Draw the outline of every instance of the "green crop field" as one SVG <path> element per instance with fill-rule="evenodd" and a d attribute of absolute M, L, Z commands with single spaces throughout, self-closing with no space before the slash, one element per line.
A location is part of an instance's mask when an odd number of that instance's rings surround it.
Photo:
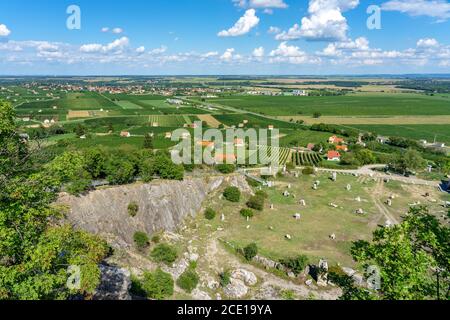
<path fill-rule="evenodd" d="M 419 94 L 399 93 L 395 94 L 379 93 L 368 93 L 366 94 L 351 94 L 344 96 L 308 97 L 279 96 L 236 96 L 207 100 L 214 103 L 269 115 L 278 115 L 282 116 L 297 115 L 312 115 L 316 112 L 326 115 L 338 115 L 342 116 L 349 115 L 432 115 L 450 115 L 450 99 L 444 96 L 428 96 Z"/>
<path fill-rule="evenodd" d="M 380 135 L 389 136 L 398 136 L 418 140 L 424 139 L 431 142 L 435 139 L 440 142 L 444 142 L 450 145 L 450 125 L 423 125 L 417 124 L 419 125 L 352 125 L 350 126 L 358 129 L 372 132 L 376 133 Z"/>
<path fill-rule="evenodd" d="M 277 128 L 295 128 L 299 126 L 294 123 L 290 123 L 288 122 L 271 119 L 266 118 L 250 114 L 226 114 L 224 115 L 214 115 L 215 118 L 222 123 L 228 126 L 234 126 L 238 127 L 238 125 L 246 120 L 249 122 L 245 127 L 262 128 L 268 129 L 266 128 L 270 125 L 274 125 L 276 129 Z"/>

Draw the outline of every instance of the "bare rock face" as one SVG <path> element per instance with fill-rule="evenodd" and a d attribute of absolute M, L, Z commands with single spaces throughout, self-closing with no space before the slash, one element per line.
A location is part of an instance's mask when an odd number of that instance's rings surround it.
<path fill-rule="evenodd" d="M 150 235 L 160 230 L 172 232 L 176 231 L 186 217 L 193 217 L 200 211 L 202 203 L 209 193 L 213 192 L 225 184 L 237 185 L 243 192 L 251 190 L 243 176 L 215 177 L 186 179 L 182 181 L 157 181 L 147 184 L 138 184 L 115 187 L 91 192 L 84 196 L 78 197 L 62 194 L 57 203 L 68 205 L 70 209 L 66 219 L 76 227 L 103 237 L 112 245 L 128 248 L 133 247 L 133 236 L 136 231 L 143 231 Z M 131 202 L 135 202 L 139 208 L 137 215 L 132 218 L 128 212 L 128 206 Z"/>
<path fill-rule="evenodd" d="M 99 286 L 94 294 L 93 299 L 96 300 L 131 300 L 131 297 L 129 293 L 131 286 L 130 272 L 124 269 L 112 266 L 106 265 L 100 265 L 101 275 L 101 281 Z"/>
<path fill-rule="evenodd" d="M 231 278 L 229 284 L 224 288 L 224 292 L 226 296 L 230 298 L 235 299 L 243 298 L 248 292 L 248 288 L 242 280 Z"/>

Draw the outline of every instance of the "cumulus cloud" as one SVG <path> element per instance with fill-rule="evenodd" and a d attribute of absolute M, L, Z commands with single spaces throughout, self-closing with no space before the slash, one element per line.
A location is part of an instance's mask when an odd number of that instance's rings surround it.
<path fill-rule="evenodd" d="M 145 51 L 145 47 L 143 46 L 141 46 L 137 48 L 136 51 L 138 53 L 144 53 Z"/>
<path fill-rule="evenodd" d="M 214 57 L 217 57 L 219 54 L 219 52 L 215 51 L 212 51 L 205 53 L 201 55 L 201 58 L 206 59 Z"/>
<path fill-rule="evenodd" d="M 282 30 L 280 28 L 272 26 L 270 26 L 269 30 L 268 28 L 268 33 L 271 34 L 278 34 L 282 32 Z"/>
<path fill-rule="evenodd" d="M 424 38 L 426 39 L 422 39 L 418 40 L 417 45 L 417 47 L 428 48 L 433 47 L 437 47 L 439 46 L 439 42 L 436 39 L 432 38 Z"/>
<path fill-rule="evenodd" d="M 299 47 L 290 45 L 286 42 L 281 42 L 276 50 L 271 51 L 270 56 L 271 57 L 270 62 L 275 63 L 281 62 L 295 64 L 301 64 L 309 62 L 319 62 L 319 59 L 309 59 L 308 54 L 300 49 Z"/>
<path fill-rule="evenodd" d="M 112 33 L 116 34 L 120 34 L 124 32 L 125 31 L 121 28 L 114 28 L 113 30 L 112 28 Z"/>
<path fill-rule="evenodd" d="M 234 26 L 227 30 L 224 30 L 218 33 L 218 37 L 234 37 L 244 35 L 251 31 L 251 29 L 258 25 L 260 20 L 256 15 L 256 11 L 253 9 L 248 9 L 245 13 L 235 24 Z"/>
<path fill-rule="evenodd" d="M 150 51 L 150 54 L 153 55 L 159 55 L 164 53 L 169 49 L 166 46 L 162 45 L 161 47 L 157 48 L 154 49 Z"/>
<path fill-rule="evenodd" d="M 280 33 L 275 38 L 282 41 L 293 40 L 303 38 L 310 40 L 320 40 L 327 41 L 346 40 L 348 28 L 347 19 L 343 16 L 343 12 L 356 8 L 359 4 L 359 0 L 310 0 L 308 11 L 309 15 L 301 20 L 301 24 L 296 24 L 287 31 Z"/>
<path fill-rule="evenodd" d="M 0 37 L 4 37 L 9 36 L 11 32 L 7 27 L 5 24 L 0 24 Z"/>
<path fill-rule="evenodd" d="M 233 1 L 237 6 L 245 8 L 245 7 L 256 8 L 270 8 L 283 9 L 288 8 L 288 5 L 283 1 L 285 0 L 233 0 Z"/>
<path fill-rule="evenodd" d="M 229 50 L 228 48 L 220 58 L 222 60 L 228 62 L 232 60 L 233 59 L 233 55 L 235 51 L 235 49 L 233 48 L 229 48 Z"/>
<path fill-rule="evenodd" d="M 105 53 L 110 52 L 116 50 L 120 50 L 129 45 L 129 39 L 126 37 L 122 37 L 122 38 L 114 40 L 114 41 L 106 45 L 96 44 L 87 44 L 83 45 L 80 47 L 80 51 L 86 53 L 90 53 L 103 52 Z"/>
<path fill-rule="evenodd" d="M 396 11 L 407 14 L 411 16 L 427 16 L 435 18 L 439 21 L 444 21 L 450 18 L 450 3 L 445 0 L 391 0 L 382 4 L 381 9 L 387 11 Z"/>
<path fill-rule="evenodd" d="M 110 28 L 109 30 L 109 27 L 104 27 L 101 29 L 101 33 L 102 32 L 104 33 L 109 32 Z"/>

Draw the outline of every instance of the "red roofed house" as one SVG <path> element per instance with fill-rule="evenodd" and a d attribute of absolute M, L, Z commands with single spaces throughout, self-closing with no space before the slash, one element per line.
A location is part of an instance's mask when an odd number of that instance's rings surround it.
<path fill-rule="evenodd" d="M 340 161 L 341 154 L 337 151 L 328 151 L 327 157 L 328 161 Z"/>
<path fill-rule="evenodd" d="M 340 138 L 336 136 L 333 136 L 329 138 L 328 142 L 331 144 L 337 144 L 344 143 L 344 139 L 342 138 Z"/>
<path fill-rule="evenodd" d="M 336 148 L 337 151 L 341 151 L 346 152 L 348 151 L 348 146 L 344 145 L 337 145 Z"/>

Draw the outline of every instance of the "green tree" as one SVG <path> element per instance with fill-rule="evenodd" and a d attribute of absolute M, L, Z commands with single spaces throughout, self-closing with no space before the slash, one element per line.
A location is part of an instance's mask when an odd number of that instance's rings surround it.
<path fill-rule="evenodd" d="M 299 255 L 295 257 L 286 258 L 281 260 L 279 262 L 291 271 L 296 275 L 298 275 L 302 273 L 305 269 L 308 264 L 308 258 L 304 255 Z"/>
<path fill-rule="evenodd" d="M 243 216 L 245 218 L 251 218 L 255 215 L 254 214 L 253 210 L 244 208 L 245 209 L 241 209 L 240 212 L 241 216 Z"/>
<path fill-rule="evenodd" d="M 425 207 L 411 208 L 401 224 L 388 227 L 381 227 L 374 232 L 372 242 L 364 241 L 358 241 L 353 244 L 351 251 L 353 257 L 366 271 L 371 266 L 377 266 L 381 280 L 379 290 L 373 290 L 356 287 L 350 277 L 333 274 L 330 279 L 344 289 L 342 299 L 375 299 L 400 300 L 445 299 L 449 299 L 450 281 L 449 275 L 450 257 L 450 232 L 448 227 L 441 224 L 434 216 L 430 215 Z M 366 272 L 365 277 L 373 276 L 371 272 Z"/>
<path fill-rule="evenodd" d="M 135 244 L 138 249 L 141 250 L 147 247 L 149 243 L 149 239 L 147 233 L 139 231 L 138 231 L 134 233 L 133 238 Z"/>
<path fill-rule="evenodd" d="M 198 275 L 194 268 L 190 267 L 188 267 L 184 273 L 178 278 L 177 283 L 178 286 L 186 291 L 186 292 L 191 293 L 197 286 L 200 280 Z"/>
<path fill-rule="evenodd" d="M 246 260 L 249 261 L 253 260 L 253 259 L 258 253 L 258 248 L 256 243 L 252 243 L 243 248 L 243 254 Z"/>
<path fill-rule="evenodd" d="M 355 153 L 356 159 L 363 165 L 367 165 L 372 164 L 376 162 L 376 158 L 372 151 L 371 151 L 367 149 L 361 149 Z"/>
<path fill-rule="evenodd" d="M 155 270 L 157 271 L 151 272 L 144 272 L 143 280 L 141 286 L 142 290 L 146 293 L 147 297 L 151 299 L 162 300 L 169 297 L 173 295 L 174 289 L 174 282 L 170 274 L 166 273 L 160 269 Z"/>
<path fill-rule="evenodd" d="M 208 220 L 213 220 L 216 216 L 216 212 L 211 208 L 207 208 L 204 213 L 205 218 Z"/>
<path fill-rule="evenodd" d="M 248 207 L 256 210 L 261 211 L 264 209 L 265 202 L 265 198 L 261 196 L 256 195 L 251 197 L 250 198 L 247 202 L 247 205 Z"/>
<path fill-rule="evenodd" d="M 150 255 L 156 262 L 162 262 L 166 264 L 166 265 L 170 265 L 175 262 L 178 257 L 177 249 L 170 245 L 166 244 L 158 244 L 152 251 Z"/>
<path fill-rule="evenodd" d="M 0 103 L 0 272 L 0 299 L 65 299 L 74 294 L 92 294 L 100 280 L 100 271 L 98 265 L 108 252 L 106 244 L 98 238 L 81 231 L 75 231 L 71 226 L 61 225 L 58 218 L 62 216 L 61 210 L 52 204 L 55 200 L 63 180 L 78 171 L 78 158 L 67 167 L 69 172 L 62 172 L 60 159 L 43 167 L 38 166 L 33 162 L 46 154 L 39 148 L 32 153 L 26 152 L 27 144 L 19 140 L 14 120 L 14 112 L 10 104 Z M 80 286 L 70 290 L 66 285 L 68 278 L 67 269 L 70 265 L 79 267 L 82 274 Z M 52 167 L 56 168 L 55 172 L 47 169 Z"/>
<path fill-rule="evenodd" d="M 149 133 L 147 133 L 144 138 L 144 148 L 147 149 L 154 149 L 154 142 L 153 135 Z"/>
<path fill-rule="evenodd" d="M 240 201 L 241 193 L 239 189 L 239 188 L 231 186 L 225 189 L 223 195 L 225 199 L 231 202 L 238 202 Z"/>
<path fill-rule="evenodd" d="M 105 169 L 108 157 L 107 152 L 102 148 L 96 147 L 94 148 L 90 148 L 84 151 L 84 165 L 85 169 L 91 174 L 92 178 L 97 179 L 105 177 Z"/>

